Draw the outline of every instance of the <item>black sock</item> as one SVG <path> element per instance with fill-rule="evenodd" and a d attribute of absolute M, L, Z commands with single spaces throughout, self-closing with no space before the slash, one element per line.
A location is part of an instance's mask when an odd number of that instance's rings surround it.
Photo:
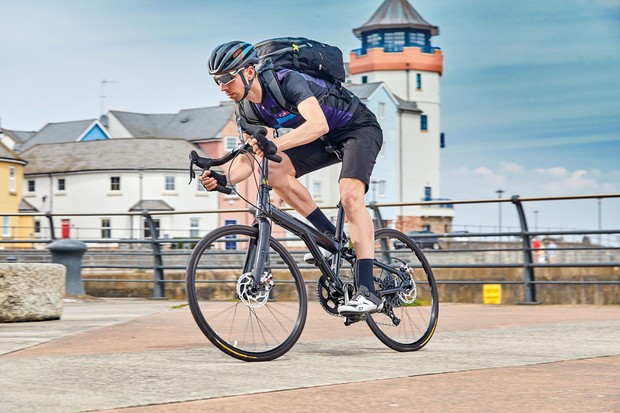
<path fill-rule="evenodd" d="M 334 225 L 318 207 L 306 217 L 311 224 L 318 230 L 324 233 L 328 232 L 332 235 L 336 235 L 335 234 L 336 229 Z"/>
<path fill-rule="evenodd" d="M 367 288 L 371 293 L 376 294 L 373 278 L 373 259 L 358 259 L 356 262 L 357 269 L 356 271 L 356 275 L 358 287 L 363 286 Z"/>

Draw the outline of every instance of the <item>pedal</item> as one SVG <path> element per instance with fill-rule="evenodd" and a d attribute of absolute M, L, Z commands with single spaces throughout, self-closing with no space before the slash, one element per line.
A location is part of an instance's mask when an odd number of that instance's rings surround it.
<path fill-rule="evenodd" d="M 346 316 L 344 319 L 344 324 L 345 326 L 349 326 L 352 324 L 365 320 L 366 316 L 367 315 L 353 315 L 349 316 Z"/>

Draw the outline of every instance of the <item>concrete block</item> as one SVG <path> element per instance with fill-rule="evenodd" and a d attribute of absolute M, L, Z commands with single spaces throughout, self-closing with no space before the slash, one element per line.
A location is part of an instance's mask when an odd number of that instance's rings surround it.
<path fill-rule="evenodd" d="M 59 319 L 62 313 L 65 290 L 65 278 L 66 270 L 64 266 L 59 264 L 39 263 L 12 263 L 8 264 L 0 264 L 0 322 L 37 321 Z"/>

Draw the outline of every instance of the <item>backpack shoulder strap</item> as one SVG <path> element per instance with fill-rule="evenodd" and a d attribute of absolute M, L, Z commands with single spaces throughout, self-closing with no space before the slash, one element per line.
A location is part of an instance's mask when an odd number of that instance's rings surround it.
<path fill-rule="evenodd" d="M 244 118 L 248 123 L 253 124 L 264 124 L 264 123 L 259 116 L 252 104 L 246 99 L 238 103 L 236 111 L 236 116 Z"/>
<path fill-rule="evenodd" d="M 266 89 L 267 92 L 273 97 L 280 107 L 294 114 L 299 114 L 299 113 L 295 105 L 290 103 L 284 96 L 282 92 L 280 82 L 277 77 L 272 63 L 270 58 L 268 58 L 262 63 L 258 72 L 262 79 L 262 84 Z"/>

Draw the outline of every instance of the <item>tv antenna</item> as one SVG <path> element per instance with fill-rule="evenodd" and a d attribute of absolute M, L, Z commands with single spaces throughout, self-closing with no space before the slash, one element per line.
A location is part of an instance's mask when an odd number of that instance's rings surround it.
<path fill-rule="evenodd" d="M 105 86 L 108 84 L 113 83 L 118 83 L 118 81 L 109 80 L 103 79 L 101 82 L 101 91 L 100 100 L 101 98 L 100 107 L 100 116 L 104 116 L 104 102 L 106 97 L 104 93 Z"/>

